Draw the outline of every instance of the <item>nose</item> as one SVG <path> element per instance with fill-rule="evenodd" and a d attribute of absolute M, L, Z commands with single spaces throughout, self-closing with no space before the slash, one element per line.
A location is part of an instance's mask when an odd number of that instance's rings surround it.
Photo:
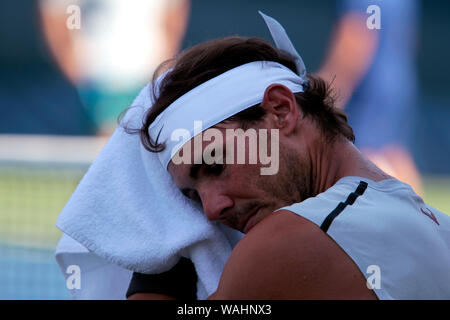
<path fill-rule="evenodd" d="M 201 199 L 203 207 L 204 212 L 207 219 L 211 221 L 224 220 L 226 219 L 226 209 L 233 207 L 234 203 L 232 199 L 228 196 L 219 188 L 215 188 L 209 185 L 203 185 L 197 190 Z"/>

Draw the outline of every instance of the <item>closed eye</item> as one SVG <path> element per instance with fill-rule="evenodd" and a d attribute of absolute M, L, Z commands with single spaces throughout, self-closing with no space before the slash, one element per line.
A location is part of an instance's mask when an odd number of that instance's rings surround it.
<path fill-rule="evenodd" d="M 205 172 L 208 174 L 216 175 L 220 175 L 224 170 L 225 168 L 225 164 L 215 163 L 210 165 L 205 165 Z"/>
<path fill-rule="evenodd" d="M 200 196 L 199 197 L 198 192 L 192 189 L 184 189 L 180 191 L 182 192 L 182 194 L 191 200 L 192 200 L 197 203 L 202 204 Z"/>

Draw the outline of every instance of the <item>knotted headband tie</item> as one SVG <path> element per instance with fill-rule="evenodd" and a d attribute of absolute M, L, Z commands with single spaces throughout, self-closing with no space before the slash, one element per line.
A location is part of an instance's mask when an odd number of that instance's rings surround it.
<path fill-rule="evenodd" d="M 149 128 L 150 137 L 155 141 L 166 143 L 165 149 L 158 154 L 161 163 L 166 170 L 173 155 L 177 153 L 187 141 L 200 133 L 194 125 L 194 121 L 201 121 L 201 131 L 205 130 L 250 107 L 262 102 L 266 88 L 275 83 L 285 85 L 294 93 L 305 91 L 303 85 L 307 82 L 305 66 L 301 57 L 297 52 L 282 26 L 274 19 L 260 12 L 277 47 L 292 57 L 296 64 L 298 74 L 281 64 L 270 61 L 256 61 L 241 65 L 217 76 L 201 84 L 180 97 L 166 108 L 155 120 Z M 179 129 L 187 130 L 188 134 L 180 144 L 179 137 L 172 135 Z"/>

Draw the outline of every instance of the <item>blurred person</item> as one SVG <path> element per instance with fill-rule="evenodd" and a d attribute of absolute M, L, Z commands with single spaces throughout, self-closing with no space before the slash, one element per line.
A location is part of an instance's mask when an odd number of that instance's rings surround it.
<path fill-rule="evenodd" d="M 140 88 L 149 81 L 154 70 L 158 63 L 174 55 L 178 50 L 186 28 L 190 4 L 189 0 L 141 0 L 132 2 L 119 0 L 41 0 L 41 13 L 45 35 L 55 57 L 61 67 L 77 88 L 86 107 L 99 128 L 100 133 L 109 134 L 115 126 L 118 115 L 130 102 Z M 79 28 L 68 28 L 68 20 L 72 19 L 79 13 Z"/>
<path fill-rule="evenodd" d="M 0 41 L 2 49 L 0 53 L 0 110 L 2 114 L 0 121 L 0 133 L 9 134 L 45 134 L 74 135 L 91 135 L 95 129 L 75 89 L 60 70 L 53 59 L 50 51 L 45 44 L 45 36 L 41 33 L 38 2 L 34 1 L 1 1 L 0 6 Z"/>
<path fill-rule="evenodd" d="M 337 106 L 346 110 L 357 138 L 355 143 L 372 161 L 389 174 L 409 184 L 419 194 L 423 193 L 420 175 L 407 146 L 411 132 L 418 99 L 418 87 L 415 63 L 416 49 L 418 2 L 410 0 L 384 1 L 354 0 L 339 1 L 340 18 L 336 27 L 327 58 L 317 74 L 325 79 L 333 81 L 338 95 Z M 370 5 L 377 5 L 380 9 L 381 29 L 369 29 L 367 21 L 373 12 L 366 12 Z"/>

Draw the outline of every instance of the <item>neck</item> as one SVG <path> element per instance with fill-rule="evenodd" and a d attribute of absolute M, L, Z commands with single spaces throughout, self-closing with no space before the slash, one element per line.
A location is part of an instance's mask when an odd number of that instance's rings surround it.
<path fill-rule="evenodd" d="M 336 183 L 340 179 L 347 176 L 357 176 L 376 181 L 392 178 L 376 166 L 370 161 L 346 138 L 342 137 L 331 143 L 323 141 L 314 143 L 315 147 L 312 148 L 311 171 L 311 189 L 312 197 L 325 191 Z"/>

